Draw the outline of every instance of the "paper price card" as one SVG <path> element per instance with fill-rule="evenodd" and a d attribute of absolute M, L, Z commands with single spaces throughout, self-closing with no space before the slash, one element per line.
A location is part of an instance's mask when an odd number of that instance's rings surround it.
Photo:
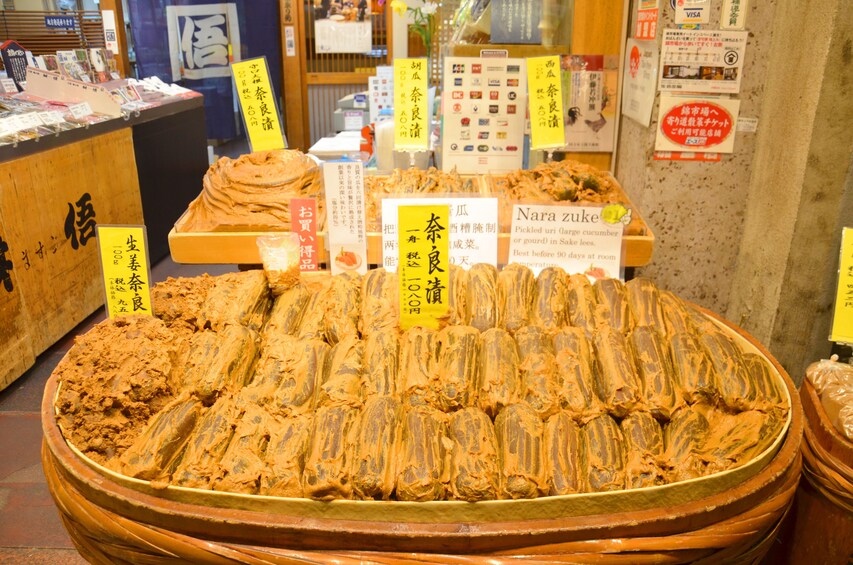
<path fill-rule="evenodd" d="M 563 120 L 560 56 L 546 56 L 527 58 L 531 131 L 531 149 L 547 149 L 563 147 L 565 143 L 565 130 Z"/>
<path fill-rule="evenodd" d="M 394 59 L 394 121 L 395 149 L 404 151 L 423 150 L 428 150 L 429 114 L 427 93 L 428 85 L 428 70 L 427 59 L 423 58 Z"/>
<path fill-rule="evenodd" d="M 830 336 L 830 341 L 849 344 L 853 344 L 853 228 L 847 227 L 843 229 L 839 267 L 839 274 L 837 292 Z"/>
<path fill-rule="evenodd" d="M 399 273 L 400 327 L 402 331 L 417 326 L 439 329 L 440 320 L 447 315 L 449 308 L 449 229 L 450 211 L 448 205 L 406 206 L 399 207 L 399 232 L 398 243 L 401 257 Z"/>
<path fill-rule="evenodd" d="M 251 152 L 286 148 L 287 144 L 282 132 L 278 109 L 275 100 L 275 94 L 270 82 L 267 64 L 265 57 L 261 57 L 230 64 L 235 84 L 244 123 L 248 135 Z"/>
<path fill-rule="evenodd" d="M 569 274 L 582 273 L 592 278 L 621 277 L 623 227 L 631 221 L 631 211 L 620 204 L 613 204 L 602 207 L 592 207 L 516 204 L 513 208 L 509 261 L 526 265 L 537 275 L 543 269 L 550 266 L 560 266 Z"/>
<path fill-rule="evenodd" d="M 96 235 L 99 246 L 108 317 L 132 315 L 153 315 L 150 288 L 150 275 L 146 228 L 141 226 L 97 225 Z"/>
<path fill-rule="evenodd" d="M 451 263 L 467 269 L 477 263 L 488 263 L 497 266 L 498 216 L 497 198 L 450 198 L 432 197 L 430 198 L 386 198 L 382 200 L 383 244 L 383 267 L 390 272 L 396 271 L 404 256 L 399 250 L 397 243 L 399 234 L 398 209 L 406 205 L 446 205 L 450 207 L 449 230 L 449 259 Z"/>
<path fill-rule="evenodd" d="M 323 164 L 324 183 L 326 200 L 327 222 L 332 274 L 336 275 L 344 271 L 355 271 L 361 274 L 367 274 L 367 259 L 364 187 L 364 169 L 363 162 L 355 162 L 331 162 Z"/>
<path fill-rule="evenodd" d="M 318 271 L 319 249 L 317 235 L 317 203 L 315 198 L 292 198 L 290 202 L 291 224 L 291 231 L 299 236 L 299 265 L 300 271 Z"/>

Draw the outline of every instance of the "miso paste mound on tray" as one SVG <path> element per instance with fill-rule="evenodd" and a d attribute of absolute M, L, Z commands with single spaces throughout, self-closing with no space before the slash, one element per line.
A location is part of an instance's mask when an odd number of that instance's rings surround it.
<path fill-rule="evenodd" d="M 297 150 L 270 150 L 243 155 L 236 159 L 222 157 L 208 169 L 204 177 L 202 193 L 190 204 L 185 220 L 179 226 L 179 231 L 216 231 L 247 227 L 289 230 L 291 225 L 290 198 L 317 197 L 322 219 L 322 184 L 320 168 L 313 159 Z"/>
<path fill-rule="evenodd" d="M 766 359 L 743 348 L 699 310 L 644 279 L 596 281 L 552 267 L 535 276 L 525 266 L 513 265 L 501 270 L 479 265 L 452 273 L 451 313 L 436 330 L 417 326 L 401 333 L 396 302 L 398 275 L 377 269 L 364 276 L 307 277 L 283 294 L 272 297 L 262 270 L 168 281 L 154 288 L 158 318 L 127 318 L 102 323 L 81 338 L 56 372 L 61 383 L 57 406 L 65 437 L 98 463 L 153 484 L 249 494 L 304 498 L 425 501 L 513 499 L 646 488 L 705 476 L 745 465 L 772 444 L 783 428 L 790 406 Z"/>

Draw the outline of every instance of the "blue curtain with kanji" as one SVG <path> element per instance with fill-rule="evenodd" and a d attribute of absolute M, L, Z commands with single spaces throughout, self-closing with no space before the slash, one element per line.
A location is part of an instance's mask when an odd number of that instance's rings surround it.
<path fill-rule="evenodd" d="M 238 0 L 220 3 L 201 0 L 134 0 L 128 4 L 139 78 L 155 76 L 168 83 L 174 82 L 203 94 L 208 139 L 232 139 L 243 133 L 237 114 L 230 75 L 190 79 L 186 75 L 203 68 L 222 64 L 222 46 L 217 44 L 225 34 L 230 45 L 232 39 L 222 18 L 212 14 L 228 4 L 235 5 L 239 32 L 239 46 L 232 51 L 233 61 L 265 56 L 277 101 L 281 101 L 281 49 L 279 17 L 279 4 L 277 0 Z M 193 7 L 203 15 L 171 22 L 173 27 L 182 35 L 180 53 L 174 53 L 174 47 L 170 47 L 167 10 L 168 6 Z M 181 59 L 181 77 L 176 81 L 173 72 L 173 59 Z"/>

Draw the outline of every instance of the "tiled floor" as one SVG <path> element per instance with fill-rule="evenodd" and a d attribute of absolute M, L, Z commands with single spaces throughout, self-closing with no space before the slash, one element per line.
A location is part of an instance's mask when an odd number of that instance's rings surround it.
<path fill-rule="evenodd" d="M 56 344 L 39 356 L 34 366 L 0 393 L 0 563 L 57 565 L 87 563 L 78 554 L 60 520 L 58 512 L 49 493 L 40 463 L 41 437 L 40 408 L 44 386 L 54 368 L 73 344 L 74 336 L 81 334 L 105 318 L 101 309 L 90 316 Z M 203 273 L 218 274 L 236 270 L 234 265 L 179 265 L 166 258 L 152 268 L 152 281 L 161 281 L 170 276 L 195 276 Z"/>

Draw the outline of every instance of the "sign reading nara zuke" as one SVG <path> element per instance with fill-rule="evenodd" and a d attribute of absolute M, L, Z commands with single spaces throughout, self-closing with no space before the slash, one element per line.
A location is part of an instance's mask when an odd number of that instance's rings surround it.
<path fill-rule="evenodd" d="M 440 320 L 447 314 L 449 307 L 448 290 L 450 265 L 449 260 L 448 231 L 450 212 L 448 205 L 429 205 L 425 206 L 400 206 L 399 211 L 399 232 L 398 243 L 401 257 L 399 273 L 400 329 L 406 330 L 414 326 L 420 326 L 438 329 Z"/>
<path fill-rule="evenodd" d="M 594 278 L 620 277 L 622 262 L 622 238 L 624 225 L 630 223 L 631 211 L 619 204 L 612 204 L 602 207 L 591 207 L 517 204 L 513 208 L 512 224 L 510 238 L 509 263 L 519 263 L 527 266 L 536 274 L 546 267 L 559 266 L 569 273 L 582 273 Z"/>
<path fill-rule="evenodd" d="M 97 227 L 97 234 L 105 293 L 106 308 L 109 317 L 137 314 L 151 315 L 150 273 L 148 256 L 146 231 L 144 226 L 113 226 L 103 225 Z"/>

